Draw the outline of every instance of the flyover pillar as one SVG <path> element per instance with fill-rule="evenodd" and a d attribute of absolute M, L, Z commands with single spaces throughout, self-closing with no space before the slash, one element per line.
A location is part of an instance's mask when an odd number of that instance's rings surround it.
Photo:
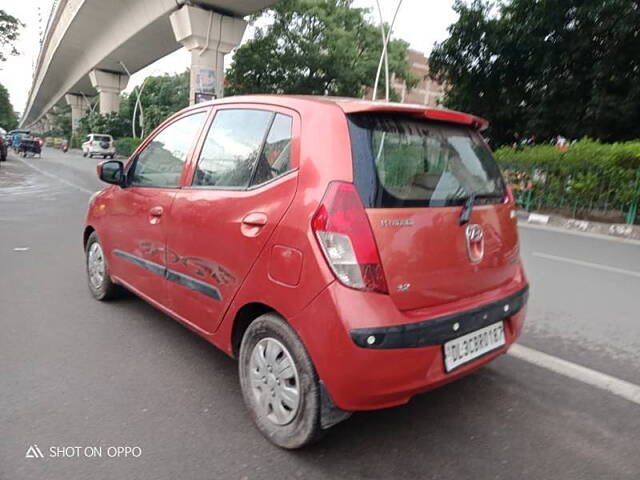
<path fill-rule="evenodd" d="M 84 117 L 89 107 L 89 102 L 84 96 L 76 94 L 66 94 L 65 99 L 67 103 L 71 108 L 71 116 L 72 132 L 76 131 L 79 125 L 80 120 Z"/>
<path fill-rule="evenodd" d="M 229 16 L 191 6 L 186 5 L 171 14 L 170 19 L 176 41 L 183 45 L 191 54 L 190 83 L 190 104 L 213 98 L 219 98 L 223 96 L 224 75 L 224 55 L 240 44 L 247 22 L 239 18 Z"/>
<path fill-rule="evenodd" d="M 92 86 L 98 91 L 99 95 L 100 113 L 105 114 L 118 111 L 120 102 L 120 94 L 126 87 L 129 79 L 126 75 L 116 72 L 111 72 L 97 69 L 90 72 L 89 75 Z"/>
<path fill-rule="evenodd" d="M 44 129 L 43 133 L 48 132 L 54 129 L 55 124 L 55 120 L 58 118 L 52 113 L 47 113 L 45 117 L 44 128 Z"/>

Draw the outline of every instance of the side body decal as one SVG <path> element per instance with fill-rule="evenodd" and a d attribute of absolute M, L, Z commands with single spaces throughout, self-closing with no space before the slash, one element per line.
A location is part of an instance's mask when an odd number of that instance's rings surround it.
<path fill-rule="evenodd" d="M 222 299 L 218 288 L 198 279 L 170 269 L 166 267 L 156 263 L 117 249 L 114 249 L 112 253 L 143 268 L 161 276 L 174 283 L 181 285 L 218 301 Z"/>

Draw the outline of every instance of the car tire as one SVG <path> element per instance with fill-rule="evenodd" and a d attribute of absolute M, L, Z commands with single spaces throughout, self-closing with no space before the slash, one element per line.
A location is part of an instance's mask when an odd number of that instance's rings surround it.
<path fill-rule="evenodd" d="M 85 260 L 89 290 L 96 299 L 100 301 L 106 301 L 118 297 L 122 292 L 120 287 L 112 282 L 110 276 L 108 267 L 102 246 L 95 232 L 92 232 L 87 241 L 85 252 Z"/>
<path fill-rule="evenodd" d="M 241 388 L 245 404 L 249 410 L 256 425 L 262 434 L 273 444 L 286 449 L 296 449 L 313 443 L 321 437 L 324 431 L 321 427 L 321 403 L 319 382 L 312 362 L 304 346 L 295 332 L 282 317 L 274 313 L 266 313 L 255 319 L 248 327 L 242 339 L 239 355 L 239 373 Z M 278 366 L 283 366 L 287 362 L 291 365 L 278 372 Z"/>
<path fill-rule="evenodd" d="M 87 152 L 83 150 L 82 155 L 84 157 L 88 156 L 87 155 Z"/>
<path fill-rule="evenodd" d="M 89 153 L 88 156 L 89 158 L 93 158 L 93 154 L 91 153 Z"/>

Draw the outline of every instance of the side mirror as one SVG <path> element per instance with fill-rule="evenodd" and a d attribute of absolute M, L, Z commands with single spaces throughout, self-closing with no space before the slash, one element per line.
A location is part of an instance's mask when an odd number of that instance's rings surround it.
<path fill-rule="evenodd" d="M 99 179 L 107 183 L 124 186 L 124 167 L 122 162 L 117 160 L 101 161 L 97 166 L 97 172 Z"/>

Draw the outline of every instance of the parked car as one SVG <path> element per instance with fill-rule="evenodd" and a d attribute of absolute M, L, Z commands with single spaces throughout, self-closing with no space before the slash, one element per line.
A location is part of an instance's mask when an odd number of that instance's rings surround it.
<path fill-rule="evenodd" d="M 111 135 L 97 134 L 92 133 L 92 134 L 87 135 L 86 141 L 82 145 L 83 156 L 91 158 L 95 155 L 104 158 L 110 157 L 109 158 L 113 159 L 116 153 L 114 141 Z"/>
<path fill-rule="evenodd" d="M 30 129 L 15 129 L 8 132 L 7 135 L 8 142 L 8 146 L 13 148 L 15 153 L 18 153 L 20 144 L 23 136 L 30 136 Z"/>
<path fill-rule="evenodd" d="M 0 134 L 0 161 L 5 161 L 7 160 L 8 148 L 8 141 L 5 134 Z"/>
<path fill-rule="evenodd" d="M 99 300 L 113 298 L 123 286 L 238 359 L 242 396 L 258 428 L 270 441 L 283 448 L 297 448 L 316 440 L 324 430 L 347 418 L 352 411 L 379 409 L 407 403 L 413 396 L 460 378 L 506 352 L 521 333 L 529 288 L 520 258 L 513 198 L 479 131 L 487 122 L 468 114 L 409 105 L 323 97 L 251 96 L 226 98 L 189 107 L 166 120 L 137 149 L 127 163 L 106 160 L 97 166 L 99 178 L 110 184 L 90 201 L 83 237 L 90 292 Z"/>

